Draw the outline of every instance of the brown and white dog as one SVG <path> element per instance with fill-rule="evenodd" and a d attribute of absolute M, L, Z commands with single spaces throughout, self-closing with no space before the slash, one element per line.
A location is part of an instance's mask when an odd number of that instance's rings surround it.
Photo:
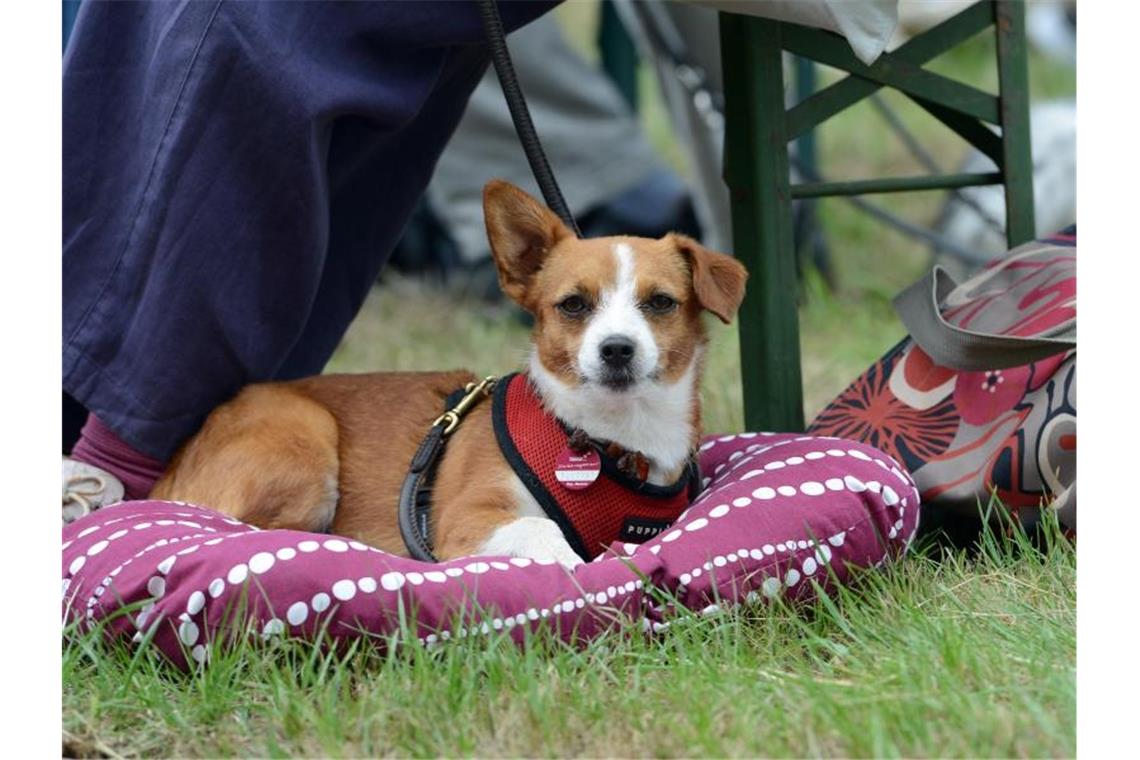
<path fill-rule="evenodd" d="M 544 407 L 568 426 L 642 455 L 649 465 L 647 482 L 666 486 L 681 477 L 700 435 L 699 381 L 707 338 L 700 312 L 707 310 L 729 323 L 743 296 L 746 272 L 737 261 L 676 233 L 657 240 L 633 237 L 578 239 L 551 211 L 516 187 L 496 179 L 484 188 L 484 213 L 489 238 L 503 291 L 534 316 L 533 349 L 527 371 Z M 251 385 L 210 415 L 200 432 L 181 449 L 151 496 L 207 505 L 258 527 L 332 532 L 357 539 L 392 554 L 408 555 L 396 520 L 398 497 L 410 460 L 449 394 L 475 378 L 469 372 L 385 373 L 318 376 L 297 381 Z M 450 439 L 435 476 L 430 534 L 436 557 L 443 559 L 475 554 L 553 559 L 570 568 L 582 562 L 553 520 L 548 518 L 495 445 L 489 404 L 476 405 Z"/>

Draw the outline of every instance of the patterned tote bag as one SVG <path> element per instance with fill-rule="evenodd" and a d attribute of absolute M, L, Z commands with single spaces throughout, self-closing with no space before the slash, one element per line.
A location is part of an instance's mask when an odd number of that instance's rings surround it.
<path fill-rule="evenodd" d="M 1076 536 L 1076 227 L 1071 227 L 1055 236 L 1018 247 L 960 285 L 938 268 L 895 298 L 896 310 L 910 333 L 827 406 L 809 426 L 809 432 L 861 440 L 888 452 L 909 469 L 922 495 L 924 520 L 940 525 L 979 517 L 994 497 L 1028 529 L 1039 520 L 1041 508 L 1053 508 L 1066 532 Z"/>

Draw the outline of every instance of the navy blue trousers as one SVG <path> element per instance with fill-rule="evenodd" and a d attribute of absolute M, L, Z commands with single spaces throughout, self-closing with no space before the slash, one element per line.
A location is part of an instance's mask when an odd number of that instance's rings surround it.
<path fill-rule="evenodd" d="M 476 6 L 469 2 L 196 2 L 85 2 L 81 8 L 63 64 L 63 388 L 139 451 L 164 459 L 198 427 L 208 412 L 249 382 L 299 377 L 320 372 L 359 308 L 418 200 L 488 60 Z M 500 5 L 507 30 L 521 26 L 556 4 L 507 2 Z"/>

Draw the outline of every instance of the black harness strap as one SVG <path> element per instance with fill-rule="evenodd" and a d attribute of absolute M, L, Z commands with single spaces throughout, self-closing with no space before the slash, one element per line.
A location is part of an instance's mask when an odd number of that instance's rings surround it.
<path fill-rule="evenodd" d="M 515 444 L 510 433 L 507 418 L 507 393 L 515 374 L 504 376 L 498 384 L 493 395 L 492 406 L 492 426 L 499 448 L 512 470 L 545 513 L 559 528 L 570 546 L 587 563 L 592 557 L 577 530 L 558 503 L 556 498 L 546 488 L 539 477 L 527 464 Z"/>

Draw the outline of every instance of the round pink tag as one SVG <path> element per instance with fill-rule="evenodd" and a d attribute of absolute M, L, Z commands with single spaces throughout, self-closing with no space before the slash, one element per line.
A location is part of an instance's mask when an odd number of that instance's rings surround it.
<path fill-rule="evenodd" d="M 601 469 L 599 454 L 593 449 L 589 449 L 580 455 L 568 448 L 560 453 L 555 463 L 555 475 L 560 484 L 570 490 L 579 490 L 587 488 L 597 479 Z"/>

